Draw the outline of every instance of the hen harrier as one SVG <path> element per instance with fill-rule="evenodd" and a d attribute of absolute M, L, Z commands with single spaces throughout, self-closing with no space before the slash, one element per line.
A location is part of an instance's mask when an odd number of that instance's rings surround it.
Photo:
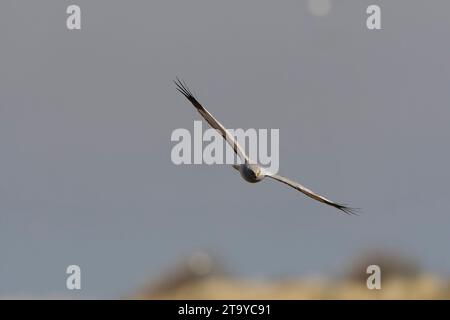
<path fill-rule="evenodd" d="M 355 214 L 357 210 L 346 205 L 331 201 L 324 197 L 317 194 L 298 183 L 279 175 L 268 172 L 263 168 L 255 164 L 250 163 L 250 160 L 236 140 L 219 121 L 218 121 L 199 103 L 189 89 L 185 82 L 177 78 L 175 82 L 178 91 L 184 95 L 194 106 L 207 123 L 219 133 L 233 149 L 236 154 L 245 162 L 240 165 L 233 165 L 233 168 L 239 171 L 243 179 L 251 183 L 259 182 L 266 177 L 268 177 L 283 183 L 303 193 L 311 198 L 336 208 L 348 214 Z"/>

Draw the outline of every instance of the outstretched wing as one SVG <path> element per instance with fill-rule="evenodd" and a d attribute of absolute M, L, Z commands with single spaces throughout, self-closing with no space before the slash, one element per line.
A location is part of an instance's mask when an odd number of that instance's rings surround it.
<path fill-rule="evenodd" d="M 303 193 L 309 197 L 326 204 L 334 207 L 348 214 L 357 214 L 358 209 L 351 208 L 343 204 L 336 203 L 327 199 L 324 197 L 317 194 L 298 183 L 291 180 L 287 178 L 275 174 L 266 176 L 281 182 Z"/>
<path fill-rule="evenodd" d="M 233 149 L 236 154 L 243 160 L 247 163 L 249 162 L 249 158 L 245 153 L 234 137 L 227 131 L 225 127 L 210 114 L 196 99 L 189 89 L 185 82 L 177 78 L 174 82 L 177 86 L 177 90 L 183 94 L 194 106 L 201 115 L 207 122 L 208 124 L 218 132 Z"/>

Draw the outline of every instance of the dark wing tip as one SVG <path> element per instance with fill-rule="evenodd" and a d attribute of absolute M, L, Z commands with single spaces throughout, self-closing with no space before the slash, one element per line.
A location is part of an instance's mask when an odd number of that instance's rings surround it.
<path fill-rule="evenodd" d="M 344 204 L 333 204 L 333 206 L 340 210 L 349 215 L 360 215 L 358 214 L 362 211 L 361 210 L 360 208 L 353 208 L 348 206 Z"/>
<path fill-rule="evenodd" d="M 172 81 L 174 82 L 176 86 L 178 91 L 182 93 L 186 98 L 190 100 L 193 99 L 195 100 L 195 96 L 194 96 L 185 82 L 177 77 L 176 76 L 176 80 Z"/>

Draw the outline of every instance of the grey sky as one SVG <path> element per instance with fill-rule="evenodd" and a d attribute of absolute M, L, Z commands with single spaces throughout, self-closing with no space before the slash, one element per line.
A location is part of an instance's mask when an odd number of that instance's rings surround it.
<path fill-rule="evenodd" d="M 147 278 L 157 276 L 181 256 L 200 248 L 210 249 L 224 259 L 237 274 L 250 277 L 313 274 L 339 271 L 354 255 L 367 248 L 380 247 L 397 250 L 419 258 L 428 270 L 448 274 L 450 259 L 448 252 L 450 216 L 449 194 L 450 132 L 450 41 L 450 1 L 332 1 L 330 13 L 321 17 L 310 14 L 307 1 L 82 1 L 41 1 L 3 0 L 0 5 L 0 295 L 70 295 L 86 297 L 115 297 L 128 292 Z M 191 128 L 198 115 L 175 89 L 172 80 L 176 75 L 184 78 L 197 93 L 201 102 L 229 128 L 280 128 L 280 172 L 329 197 L 364 209 L 360 217 L 347 217 L 271 180 L 250 186 L 227 166 L 174 166 L 170 160 L 170 134 L 174 128 Z M 83 274 L 83 290 L 76 294 L 65 291 L 65 268 L 70 264 L 80 264 Z M 365 26 L 367 5 L 381 3 L 383 31 L 368 31 Z M 82 8 L 82 31 L 67 31 L 65 8 L 74 2 Z"/>

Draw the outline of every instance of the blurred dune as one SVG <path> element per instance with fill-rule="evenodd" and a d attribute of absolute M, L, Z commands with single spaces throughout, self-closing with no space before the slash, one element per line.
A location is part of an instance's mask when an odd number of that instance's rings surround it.
<path fill-rule="evenodd" d="M 417 263 L 412 259 L 399 255 L 379 251 L 367 253 L 356 258 L 347 268 L 349 272 L 344 272 L 342 276 L 315 278 L 290 278 L 279 280 L 249 280 L 235 277 L 224 271 L 219 262 L 214 259 L 206 253 L 196 253 L 185 259 L 165 273 L 156 281 L 149 282 L 140 289 L 137 294 L 132 296 L 133 299 L 450 299 L 450 281 L 441 277 L 421 271 Z M 381 289 L 368 289 L 366 285 L 367 276 L 366 267 L 371 264 L 378 264 L 382 271 L 382 284 Z"/>

